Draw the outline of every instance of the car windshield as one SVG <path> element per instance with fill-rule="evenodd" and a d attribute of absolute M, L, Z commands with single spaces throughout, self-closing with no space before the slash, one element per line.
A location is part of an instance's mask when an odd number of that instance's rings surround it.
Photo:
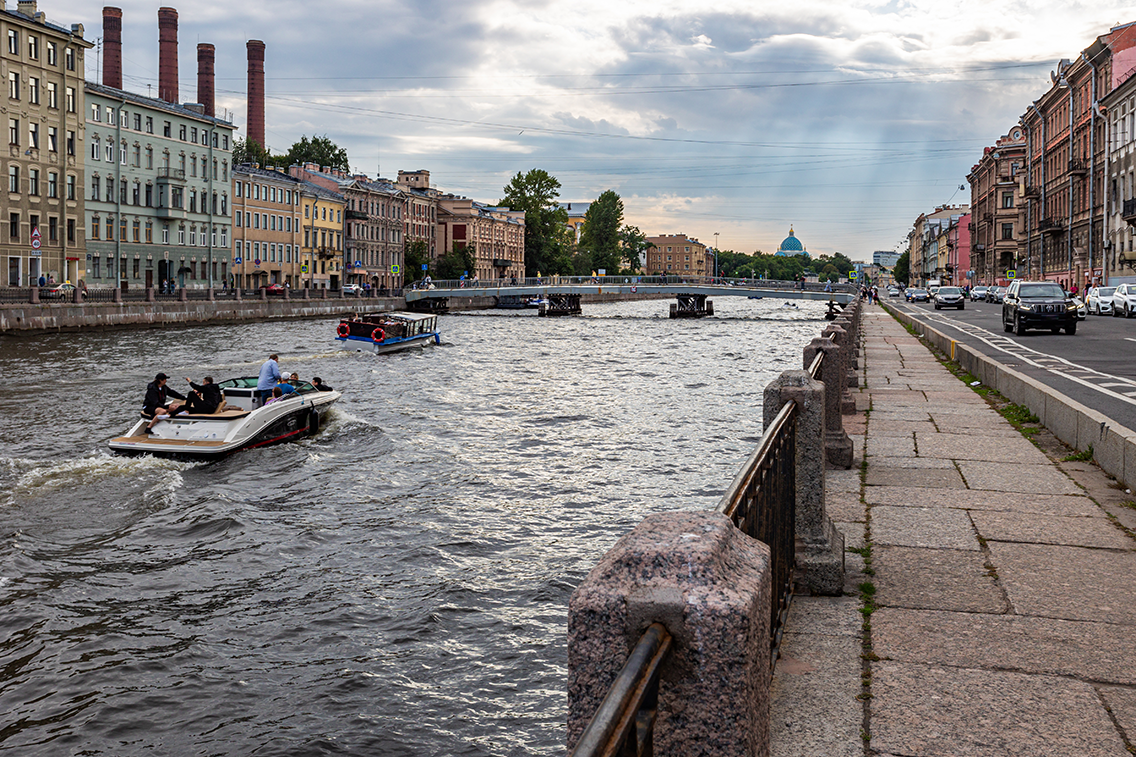
<path fill-rule="evenodd" d="M 1114 287 L 1107 287 L 1098 289 L 1097 297 L 1104 297 L 1111 296 L 1115 292 L 1116 288 Z"/>
<path fill-rule="evenodd" d="M 961 290 L 956 287 L 942 287 L 938 290 L 938 294 L 943 295 L 954 295 L 961 294 Z"/>
<path fill-rule="evenodd" d="M 1024 284 L 1020 287 L 1019 294 L 1022 297 L 1051 298 L 1065 298 L 1064 290 L 1058 284 L 1050 283 L 1037 283 L 1035 284 Z"/>

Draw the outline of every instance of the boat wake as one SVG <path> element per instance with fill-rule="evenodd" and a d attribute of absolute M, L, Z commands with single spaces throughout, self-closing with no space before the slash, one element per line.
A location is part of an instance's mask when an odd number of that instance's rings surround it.
<path fill-rule="evenodd" d="M 0 458 L 0 470 L 6 471 L 0 477 L 4 492 L 0 500 L 8 506 L 18 501 L 56 496 L 63 492 L 81 488 L 89 491 L 109 482 L 112 486 L 121 479 L 159 479 L 163 489 L 178 488 L 181 482 L 180 472 L 193 467 L 197 463 L 181 462 L 149 456 L 125 457 L 99 453 L 88 457 L 59 461 L 49 461 L 19 458 Z"/>

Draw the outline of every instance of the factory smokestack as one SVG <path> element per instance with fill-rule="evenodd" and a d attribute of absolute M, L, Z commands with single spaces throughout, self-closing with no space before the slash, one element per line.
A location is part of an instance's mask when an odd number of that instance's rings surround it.
<path fill-rule="evenodd" d="M 197 47 L 198 71 L 198 102 L 204 106 L 204 114 L 211 117 L 215 116 L 215 48 L 213 44 L 201 43 Z"/>
<path fill-rule="evenodd" d="M 107 6 L 103 8 L 103 38 L 104 42 L 102 83 L 107 86 L 122 90 L 122 12 L 120 8 Z"/>
<path fill-rule="evenodd" d="M 178 13 L 174 8 L 163 7 L 158 9 L 159 37 L 159 98 L 167 102 L 177 104 L 179 100 L 178 85 Z"/>
<path fill-rule="evenodd" d="M 254 40 L 248 40 L 247 45 L 248 71 L 247 98 L 247 139 L 255 142 L 263 148 L 265 147 L 265 111 L 264 68 L 265 46 L 264 41 Z"/>

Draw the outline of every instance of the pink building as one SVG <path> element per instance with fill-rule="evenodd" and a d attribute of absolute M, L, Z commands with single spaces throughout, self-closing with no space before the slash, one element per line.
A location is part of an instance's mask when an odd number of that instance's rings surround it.
<path fill-rule="evenodd" d="M 947 268 L 952 283 L 958 286 L 968 285 L 973 286 L 977 283 L 975 274 L 971 268 L 971 237 L 970 226 L 972 217 L 969 212 L 952 221 L 948 229 L 947 240 Z"/>

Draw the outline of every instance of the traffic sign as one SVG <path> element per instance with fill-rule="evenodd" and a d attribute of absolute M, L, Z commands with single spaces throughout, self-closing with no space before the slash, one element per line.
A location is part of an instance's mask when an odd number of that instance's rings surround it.
<path fill-rule="evenodd" d="M 35 228 L 34 226 L 31 233 L 31 237 L 33 240 L 37 240 L 41 239 L 41 233 L 37 225 Z"/>
<path fill-rule="evenodd" d="M 421 266 L 421 267 L 423 271 L 427 271 L 428 269 L 428 264 L 424 263 Z"/>
<path fill-rule="evenodd" d="M 234 264 L 240 264 L 242 263 L 242 259 L 239 255 L 234 258 Z"/>
<path fill-rule="evenodd" d="M 392 264 L 391 267 L 391 273 L 395 275 L 399 274 L 400 272 L 400 265 L 398 264 Z"/>
<path fill-rule="evenodd" d="M 1006 270 L 1006 278 L 1011 280 L 1016 278 L 1016 270 L 1012 269 Z"/>
<path fill-rule="evenodd" d="M 848 277 L 850 280 L 854 280 L 858 278 L 859 274 L 857 271 L 851 271 L 848 273 Z"/>
<path fill-rule="evenodd" d="M 31 245 L 34 250 L 39 250 L 41 246 L 41 239 L 37 236 L 33 236 L 31 243 Z"/>
<path fill-rule="evenodd" d="M 301 273 L 305 273 L 304 274 L 308 273 L 308 265 L 306 264 L 302 264 L 301 267 Z"/>

